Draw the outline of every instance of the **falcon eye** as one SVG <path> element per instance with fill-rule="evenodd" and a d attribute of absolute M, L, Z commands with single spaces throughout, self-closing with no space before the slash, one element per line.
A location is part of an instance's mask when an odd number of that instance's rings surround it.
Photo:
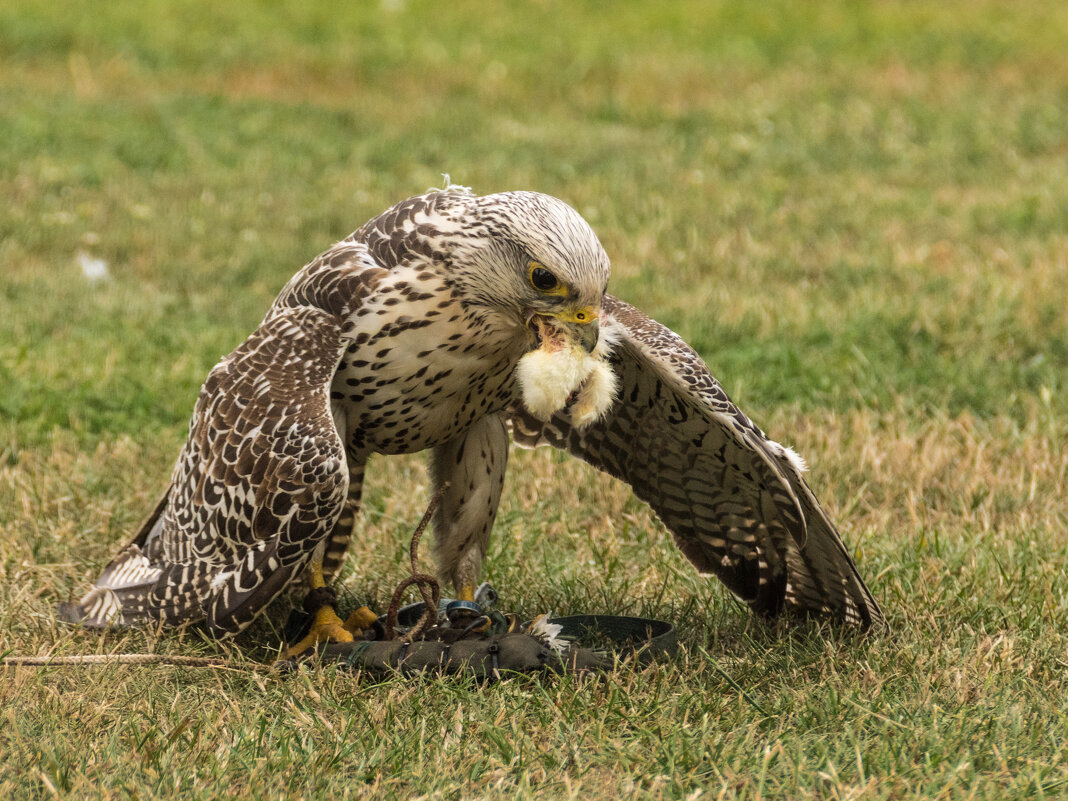
<path fill-rule="evenodd" d="M 535 263 L 531 266 L 529 277 L 531 284 L 537 289 L 541 291 L 550 291 L 554 289 L 558 286 L 558 281 L 555 275 L 547 269 L 539 264 Z"/>
<path fill-rule="evenodd" d="M 586 321 L 587 317 L 586 313 L 580 311 L 575 314 L 575 320 L 580 323 Z"/>

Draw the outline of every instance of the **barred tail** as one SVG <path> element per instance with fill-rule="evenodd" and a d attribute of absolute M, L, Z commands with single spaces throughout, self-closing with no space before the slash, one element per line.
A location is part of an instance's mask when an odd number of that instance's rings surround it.
<path fill-rule="evenodd" d="M 152 620 L 148 612 L 150 596 L 162 572 L 160 568 L 151 564 L 136 544 L 131 543 L 109 564 L 95 586 L 79 602 L 60 604 L 59 615 L 62 620 L 92 628 L 105 628 L 111 626 L 127 626 Z"/>
<path fill-rule="evenodd" d="M 93 588 L 77 602 L 59 604 L 58 615 L 61 620 L 96 629 L 115 626 L 124 627 L 147 623 L 163 622 L 172 625 L 201 616 L 199 597 L 206 578 L 201 571 L 164 565 L 159 561 L 163 512 L 166 508 L 170 490 L 169 486 L 141 524 L 132 540 L 104 569 Z M 160 597 L 160 588 L 166 588 L 166 597 Z"/>

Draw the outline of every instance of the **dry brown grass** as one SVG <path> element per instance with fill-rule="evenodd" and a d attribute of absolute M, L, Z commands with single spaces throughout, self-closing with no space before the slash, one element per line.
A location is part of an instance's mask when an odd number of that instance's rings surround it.
<path fill-rule="evenodd" d="M 16 0 L 0 5 L 0 363 L 0 651 L 40 654 L 141 652 L 227 656 L 236 669 L 206 671 L 154 666 L 4 668 L 0 681 L 0 795 L 15 797 L 694 798 L 1041 798 L 1068 792 L 1068 533 L 1068 394 L 1068 172 L 1064 75 L 1068 73 L 1068 19 L 1058 3 L 673 3 L 601 6 L 548 0 L 487 10 L 481 2 L 205 4 L 197 0 L 94 5 Z M 678 663 L 620 670 L 601 679 L 515 680 L 487 688 L 432 677 L 381 681 L 326 671 L 280 681 L 255 671 L 279 641 L 285 603 L 236 644 L 207 643 L 197 631 L 88 634 L 57 625 L 54 605 L 81 592 L 137 524 L 168 475 L 205 372 L 255 326 L 276 291 L 302 262 L 402 196 L 441 183 L 441 172 L 480 191 L 533 188 L 565 198 L 590 219 L 614 261 L 612 290 L 670 325 L 699 350 L 744 410 L 811 461 L 811 483 L 838 524 L 893 626 L 891 636 L 862 641 L 810 624 L 769 627 L 693 572 L 648 510 L 621 485 L 551 452 L 516 452 L 486 568 L 508 606 L 520 612 L 620 611 L 675 620 L 685 649 Z M 427 478 L 421 457 L 373 462 L 358 542 L 340 580 L 346 600 L 382 605 L 403 571 L 408 537 L 423 508 Z M 75 262 L 79 249 L 107 261 L 112 280 L 88 285 Z"/>

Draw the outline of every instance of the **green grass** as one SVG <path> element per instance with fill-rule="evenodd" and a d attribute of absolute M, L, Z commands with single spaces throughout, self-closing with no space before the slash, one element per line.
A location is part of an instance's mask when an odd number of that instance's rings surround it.
<path fill-rule="evenodd" d="M 813 485 L 839 524 L 893 627 L 891 636 L 862 641 L 807 625 L 792 634 L 766 626 L 692 571 L 646 508 L 619 485 L 555 454 L 516 452 L 485 572 L 519 613 L 616 612 L 671 618 L 680 628 L 682 659 L 596 678 L 519 679 L 484 688 L 457 679 L 369 680 L 327 671 L 281 680 L 260 673 L 160 667 L 4 668 L 0 686 L 0 794 L 13 797 L 842 798 L 1042 798 L 1068 794 L 1068 192 L 1068 22 L 1060 3 L 622 3 L 433 4 L 428 2 L 211 4 L 195 1 L 96 4 L 14 1 L 0 7 L 0 613 L 0 653 L 229 653 L 239 666 L 269 659 L 285 604 L 232 646 L 205 643 L 197 633 L 85 635 L 56 623 L 55 604 L 82 591 L 143 515 L 167 477 L 205 372 L 255 326 L 278 289 L 302 263 L 395 201 L 451 178 L 482 193 L 527 187 L 564 197 L 592 221 L 613 260 L 612 292 L 638 303 L 697 347 L 743 410 L 810 459 Z M 342 593 L 383 607 L 397 580 L 428 483 L 422 458 L 373 462 L 357 551 L 343 571 Z M 79 250 L 108 262 L 111 280 L 88 284 L 76 263 Z"/>

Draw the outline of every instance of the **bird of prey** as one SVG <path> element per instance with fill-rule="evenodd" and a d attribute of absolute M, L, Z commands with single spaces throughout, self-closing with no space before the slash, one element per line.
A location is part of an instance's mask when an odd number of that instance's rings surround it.
<path fill-rule="evenodd" d="M 696 353 L 671 331 L 606 291 L 610 261 L 588 222 L 563 201 L 535 192 L 515 192 L 478 196 L 463 188 L 448 188 L 401 201 L 310 262 L 282 289 L 257 330 L 213 368 L 204 383 L 167 490 L 134 538 L 111 562 L 82 601 L 64 606 L 63 617 L 91 626 L 204 622 L 212 635 L 227 636 L 242 631 L 271 601 L 304 575 L 319 588 L 337 572 L 349 543 L 369 455 L 429 451 L 433 488 L 446 487 L 434 517 L 438 572 L 464 600 L 472 601 L 501 493 L 511 436 L 518 445 L 560 447 L 626 483 L 652 507 L 697 570 L 714 575 L 758 614 L 813 613 L 866 628 L 884 620 L 833 525 L 803 477 L 804 463 L 793 451 L 769 439 L 731 401 Z M 345 638 L 344 625 L 330 609 L 315 624 Z"/>

